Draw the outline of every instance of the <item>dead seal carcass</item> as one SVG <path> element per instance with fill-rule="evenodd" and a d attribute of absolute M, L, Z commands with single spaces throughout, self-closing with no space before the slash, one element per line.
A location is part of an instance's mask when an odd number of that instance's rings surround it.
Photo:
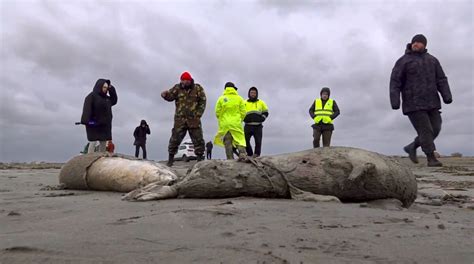
<path fill-rule="evenodd" d="M 417 190 L 416 180 L 409 168 L 400 164 L 394 159 L 377 153 L 355 148 L 343 147 L 330 147 L 313 149 L 299 152 L 252 159 L 250 163 L 222 160 L 205 161 L 196 164 L 183 179 L 170 186 L 154 183 L 128 193 L 123 199 L 130 200 L 147 200 L 173 198 L 219 198 L 243 196 L 285 198 L 292 198 L 306 200 L 327 200 L 327 196 L 334 197 L 344 202 L 359 202 L 373 200 L 394 198 L 400 200 L 406 208 L 410 206 L 416 198 Z"/>
<path fill-rule="evenodd" d="M 59 177 L 59 181 L 65 188 L 69 189 L 94 190 L 107 191 L 128 192 L 153 182 L 159 184 L 165 185 L 177 178 L 174 172 L 164 165 L 149 161 L 143 160 L 139 160 L 133 157 L 118 154 L 98 153 L 91 153 L 77 156 L 68 161 L 61 169 Z"/>

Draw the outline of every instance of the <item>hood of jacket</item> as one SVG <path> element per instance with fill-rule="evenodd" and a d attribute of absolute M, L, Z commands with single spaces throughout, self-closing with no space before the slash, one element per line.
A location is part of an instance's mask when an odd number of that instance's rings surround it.
<path fill-rule="evenodd" d="M 98 79 L 95 84 L 93 90 L 93 92 L 102 96 L 103 96 L 107 95 L 102 92 L 102 88 L 105 82 L 106 83 L 110 86 L 110 80 L 104 79 Z"/>
<path fill-rule="evenodd" d="M 325 92 L 328 93 L 328 99 L 330 96 L 330 92 L 331 94 L 330 90 L 331 89 L 327 87 L 323 87 L 320 92 L 320 97 L 324 91 Z"/>
<path fill-rule="evenodd" d="M 251 102 L 255 102 L 259 100 L 258 98 L 259 92 L 258 94 L 258 89 L 255 87 L 251 87 L 248 92 L 248 99 L 247 101 Z M 255 98 L 251 98 L 250 96 L 250 92 L 253 90 L 256 91 L 256 96 Z"/>

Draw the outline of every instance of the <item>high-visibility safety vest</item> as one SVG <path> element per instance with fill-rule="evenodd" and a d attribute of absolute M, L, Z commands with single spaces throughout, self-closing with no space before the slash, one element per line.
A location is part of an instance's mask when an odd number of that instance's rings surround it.
<path fill-rule="evenodd" d="M 259 99 L 260 100 L 254 101 L 256 102 L 251 102 L 247 100 L 245 105 L 246 109 L 246 116 L 253 117 L 250 115 L 256 115 L 261 117 L 256 119 L 262 119 L 262 121 L 258 122 L 249 122 L 245 124 L 252 125 L 259 125 L 264 121 L 266 117 L 263 113 L 267 113 L 268 116 L 268 108 L 265 102 L 264 101 Z M 252 118 L 255 119 L 255 118 L 256 117 Z"/>
<path fill-rule="evenodd" d="M 315 113 L 314 121 L 316 124 L 321 122 L 321 121 L 325 124 L 332 124 L 333 122 L 331 118 L 334 112 L 333 111 L 333 101 L 332 99 L 328 99 L 323 108 L 322 104 L 322 100 L 319 98 L 315 100 L 315 108 L 314 115 Z"/>

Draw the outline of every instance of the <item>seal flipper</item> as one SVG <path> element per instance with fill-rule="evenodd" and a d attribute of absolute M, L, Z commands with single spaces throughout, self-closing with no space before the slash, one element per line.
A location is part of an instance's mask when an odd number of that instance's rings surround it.
<path fill-rule="evenodd" d="M 357 179 L 358 179 L 367 174 L 371 174 L 374 172 L 375 172 L 376 167 L 375 164 L 371 163 L 366 163 L 364 164 L 359 166 L 355 166 L 352 170 L 347 180 L 354 181 Z"/>
<path fill-rule="evenodd" d="M 139 188 L 128 193 L 121 200 L 134 201 L 140 201 L 159 200 L 164 199 L 175 198 L 178 196 L 178 192 L 176 186 L 167 186 L 159 185 L 156 183 L 152 183 L 140 188 Z"/>

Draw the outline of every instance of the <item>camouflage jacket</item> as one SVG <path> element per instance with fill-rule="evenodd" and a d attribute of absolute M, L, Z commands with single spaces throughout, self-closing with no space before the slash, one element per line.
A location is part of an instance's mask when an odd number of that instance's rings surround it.
<path fill-rule="evenodd" d="M 203 87 L 198 84 L 194 84 L 193 88 L 189 89 L 182 88 L 180 84 L 176 84 L 174 87 L 169 90 L 164 99 L 168 101 L 175 101 L 176 109 L 174 118 L 175 126 L 182 126 L 187 125 L 192 128 L 200 127 L 201 125 L 200 119 L 205 111 L 206 105 L 206 96 Z"/>

